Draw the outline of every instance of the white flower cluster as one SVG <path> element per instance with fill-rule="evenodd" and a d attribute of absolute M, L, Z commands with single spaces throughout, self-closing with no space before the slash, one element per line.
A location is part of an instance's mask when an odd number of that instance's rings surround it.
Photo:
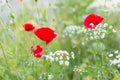
<path fill-rule="evenodd" d="M 90 30 L 85 30 L 84 32 L 87 36 L 86 41 L 90 40 L 99 39 L 104 39 L 106 35 L 108 29 L 111 29 L 113 31 L 111 32 L 116 32 L 115 28 L 114 30 L 113 27 L 108 25 L 107 23 L 102 23 L 104 24 L 101 23 L 94 28 L 96 29 Z"/>
<path fill-rule="evenodd" d="M 97 9 L 95 10 L 100 11 L 100 8 L 105 8 L 106 10 L 104 11 L 109 11 L 111 13 L 112 12 L 119 13 L 120 12 L 120 8 L 119 3 L 120 5 L 120 0 L 101 0 L 103 1 L 99 0 L 94 0 L 87 8 L 86 10 L 88 11 L 93 9 Z"/>
<path fill-rule="evenodd" d="M 76 26 L 73 25 L 66 27 L 64 31 L 63 32 L 63 37 L 69 36 L 67 37 L 72 37 L 73 35 L 80 34 L 81 28 L 81 26 Z"/>
<path fill-rule="evenodd" d="M 120 68 L 120 52 L 117 50 L 113 52 L 114 53 L 109 54 L 110 60 L 110 64 L 113 65 L 118 66 L 116 67 Z"/>
<path fill-rule="evenodd" d="M 47 55 L 44 55 L 43 58 L 45 58 L 45 59 L 50 61 L 51 62 L 55 62 L 53 61 L 58 62 L 59 62 L 59 66 L 60 65 L 70 66 L 69 65 L 70 58 L 74 59 L 75 57 L 74 56 L 74 52 L 71 52 L 70 55 L 67 51 L 59 50 L 55 52 L 53 52 L 55 53 L 51 52 Z"/>

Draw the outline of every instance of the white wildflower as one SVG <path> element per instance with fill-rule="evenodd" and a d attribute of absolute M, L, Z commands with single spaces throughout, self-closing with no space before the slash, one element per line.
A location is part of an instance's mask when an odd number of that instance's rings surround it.
<path fill-rule="evenodd" d="M 58 61 L 60 59 L 57 57 L 56 56 L 55 61 Z"/>
<path fill-rule="evenodd" d="M 85 44 L 83 41 L 82 43 L 83 47 Z"/>
<path fill-rule="evenodd" d="M 113 55 L 114 54 L 109 54 L 109 57 L 112 57 Z"/>
<path fill-rule="evenodd" d="M 71 56 L 73 60 L 75 57 L 74 56 L 74 52 L 71 52 Z"/>
<path fill-rule="evenodd" d="M 59 62 L 60 65 L 63 65 L 64 63 L 63 59 L 62 61 L 61 59 Z"/>
<path fill-rule="evenodd" d="M 63 56 L 59 56 L 61 57 L 58 59 L 62 60 L 63 58 Z"/>
<path fill-rule="evenodd" d="M 49 74 L 48 75 L 48 80 L 49 80 L 53 79 L 53 75 Z"/>
<path fill-rule="evenodd" d="M 67 58 L 65 59 L 70 60 L 70 57 L 68 56 L 65 57 Z"/>
<path fill-rule="evenodd" d="M 117 67 L 120 68 L 120 64 L 118 64 Z"/>
<path fill-rule="evenodd" d="M 68 66 L 69 66 L 69 61 L 65 61 L 65 65 Z"/>
<path fill-rule="evenodd" d="M 105 33 L 104 32 L 101 36 L 102 40 L 105 36 Z"/>
<path fill-rule="evenodd" d="M 116 58 L 120 58 L 120 54 L 119 53 L 116 57 Z"/>
<path fill-rule="evenodd" d="M 117 31 L 115 29 L 111 29 L 113 30 L 111 31 L 115 33 Z"/>
<path fill-rule="evenodd" d="M 70 37 L 71 37 L 76 34 L 80 34 L 81 26 L 76 26 L 72 25 L 67 27 L 66 27 L 63 32 L 63 37 L 67 36 Z"/>
<path fill-rule="evenodd" d="M 119 51 L 117 50 L 113 53 L 117 54 Z"/>

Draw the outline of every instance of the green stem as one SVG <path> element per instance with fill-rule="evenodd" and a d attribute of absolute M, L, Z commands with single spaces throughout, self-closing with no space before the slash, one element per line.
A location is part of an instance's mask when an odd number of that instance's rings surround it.
<path fill-rule="evenodd" d="M 36 10 L 38 15 L 38 19 L 37 22 L 38 20 L 38 25 L 41 25 L 39 24 L 40 20 L 39 22 L 40 18 L 40 14 L 37 2 L 35 2 L 36 4 Z"/>
<path fill-rule="evenodd" d="M 4 50 L 0 41 L 0 47 L 1 47 L 4 58 L 8 69 L 9 69 L 9 67 L 6 55 L 5 54 Z"/>

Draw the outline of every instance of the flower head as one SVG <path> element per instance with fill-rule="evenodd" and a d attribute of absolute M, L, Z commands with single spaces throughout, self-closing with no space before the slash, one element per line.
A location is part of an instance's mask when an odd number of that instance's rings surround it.
<path fill-rule="evenodd" d="M 48 44 L 58 35 L 55 33 L 56 32 L 51 29 L 46 27 L 42 28 L 37 28 L 34 32 L 35 35 L 40 39 L 46 42 L 46 44 Z"/>
<path fill-rule="evenodd" d="M 100 16 L 95 14 L 91 14 L 89 15 L 88 15 L 84 21 L 84 23 L 85 27 L 91 29 L 91 30 L 97 26 L 95 25 L 97 25 L 103 21 L 105 19 Z"/>
<path fill-rule="evenodd" d="M 38 45 L 34 46 L 31 47 L 31 51 L 32 51 L 34 56 L 37 58 L 41 58 L 42 56 L 43 47 Z"/>
<path fill-rule="evenodd" d="M 31 31 L 35 29 L 35 27 L 30 23 L 25 23 L 23 26 L 26 32 L 27 31 Z"/>

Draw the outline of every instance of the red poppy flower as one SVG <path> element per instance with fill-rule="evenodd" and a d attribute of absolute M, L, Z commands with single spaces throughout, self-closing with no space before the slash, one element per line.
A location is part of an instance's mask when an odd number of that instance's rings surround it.
<path fill-rule="evenodd" d="M 41 58 L 42 56 L 43 47 L 38 45 L 34 46 L 36 47 L 32 46 L 31 49 L 32 53 L 33 51 L 33 55 L 37 58 Z"/>
<path fill-rule="evenodd" d="M 35 29 L 35 27 L 30 23 L 25 23 L 23 26 L 26 32 L 27 31 L 31 31 Z"/>
<path fill-rule="evenodd" d="M 46 42 L 46 44 L 48 44 L 58 35 L 55 33 L 56 32 L 51 29 L 46 27 L 42 28 L 39 28 L 34 31 L 34 34 L 40 39 Z"/>
<path fill-rule="evenodd" d="M 91 29 L 92 30 L 94 28 L 105 19 L 100 16 L 95 14 L 91 14 L 89 15 L 88 15 L 84 21 L 84 23 L 85 27 Z"/>

